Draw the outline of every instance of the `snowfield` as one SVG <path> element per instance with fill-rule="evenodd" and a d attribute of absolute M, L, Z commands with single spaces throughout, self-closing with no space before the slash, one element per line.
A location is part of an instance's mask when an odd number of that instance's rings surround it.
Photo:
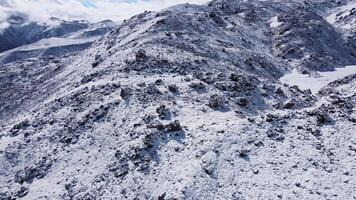
<path fill-rule="evenodd" d="M 332 82 L 350 75 L 356 74 L 356 65 L 352 65 L 354 66 L 347 66 L 343 68 L 335 68 L 335 71 L 325 72 L 319 72 L 318 74 L 314 75 L 309 75 L 300 73 L 298 70 L 293 70 L 292 73 L 287 74 L 280 78 L 280 81 L 289 85 L 295 85 L 304 90 L 310 89 L 314 95 L 318 92 L 318 91 Z"/>

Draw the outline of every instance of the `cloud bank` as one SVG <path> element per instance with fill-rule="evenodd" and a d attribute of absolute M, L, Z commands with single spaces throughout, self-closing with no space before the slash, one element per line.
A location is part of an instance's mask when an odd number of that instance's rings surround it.
<path fill-rule="evenodd" d="M 50 17 L 54 17 L 66 20 L 86 20 L 95 22 L 107 19 L 110 19 L 114 21 L 121 21 L 146 10 L 151 11 L 157 11 L 173 5 L 182 3 L 201 4 L 206 3 L 208 0 L 133 0 L 0 0 L 0 27 L 6 25 L 4 21 L 10 13 L 17 12 L 25 13 L 29 16 L 29 20 L 39 22 L 46 22 Z"/>

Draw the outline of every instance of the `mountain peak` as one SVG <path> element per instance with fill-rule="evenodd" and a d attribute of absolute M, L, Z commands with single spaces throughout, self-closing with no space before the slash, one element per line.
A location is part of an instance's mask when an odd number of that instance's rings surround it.
<path fill-rule="evenodd" d="M 329 1 L 323 0 L 307 1 L 257 0 L 249 1 L 215 0 L 205 5 L 180 4 L 157 12 L 143 12 L 115 26 L 109 21 L 92 24 L 61 20 L 61 26 L 39 28 L 42 37 L 36 42 L 9 50 L 0 54 L 0 152 L 0 166 L 4 169 L 0 176 L 0 199 L 121 199 L 348 199 L 355 193 L 353 185 L 355 150 L 356 63 L 353 7 L 349 1 Z M 31 27 L 23 31 L 27 34 L 36 29 Z"/>

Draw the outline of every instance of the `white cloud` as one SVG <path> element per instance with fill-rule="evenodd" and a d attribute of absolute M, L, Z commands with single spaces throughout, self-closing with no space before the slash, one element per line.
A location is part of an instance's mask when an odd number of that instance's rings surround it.
<path fill-rule="evenodd" d="M 1 7 L 0 5 L 0 33 L 2 33 L 2 30 L 6 29 L 9 25 L 7 21 L 6 20 L 6 19 L 8 15 L 8 9 L 4 7 Z M 1 4 L 1 0 L 0 2 Z"/>
<path fill-rule="evenodd" d="M 92 21 L 98 21 L 106 19 L 111 19 L 115 21 L 120 21 L 128 18 L 136 14 L 138 14 L 146 10 L 153 11 L 160 10 L 173 5 L 182 3 L 203 4 L 209 0 L 134 0 L 130 1 L 118 0 L 0 0 L 0 24 L 9 12 L 20 12 L 28 14 L 31 21 L 46 22 L 51 17 L 55 17 L 68 20 L 81 19 Z M 85 6 L 83 2 L 89 2 L 89 6 Z"/>

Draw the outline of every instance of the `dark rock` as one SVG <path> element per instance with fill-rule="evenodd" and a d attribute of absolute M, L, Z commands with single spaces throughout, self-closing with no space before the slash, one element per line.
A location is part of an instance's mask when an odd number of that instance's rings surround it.
<path fill-rule="evenodd" d="M 168 86 L 168 90 L 173 93 L 177 93 L 178 91 L 178 87 L 176 85 L 172 84 Z"/>
<path fill-rule="evenodd" d="M 89 75 L 85 76 L 84 76 L 81 81 L 81 84 L 85 84 L 88 83 L 93 80 L 93 77 Z"/>
<path fill-rule="evenodd" d="M 149 84 L 146 88 L 146 90 L 145 88 L 147 94 L 153 95 L 157 94 L 155 95 L 159 95 L 162 94 L 160 90 L 159 90 L 155 84 Z"/>
<path fill-rule="evenodd" d="M 121 89 L 120 95 L 123 99 L 127 99 L 128 97 L 132 95 L 132 89 L 128 87 L 125 87 Z"/>
<path fill-rule="evenodd" d="M 199 72 L 195 71 L 193 74 L 193 77 L 198 79 L 208 84 L 210 84 L 214 82 L 214 79 L 212 78 L 213 74 L 209 72 L 207 73 Z"/>
<path fill-rule="evenodd" d="M 161 85 L 165 84 L 164 83 L 162 79 L 159 79 L 155 81 L 155 84 L 160 86 Z"/>
<path fill-rule="evenodd" d="M 151 123 L 156 117 L 153 115 L 145 115 L 143 118 L 144 123 L 147 124 Z"/>
<path fill-rule="evenodd" d="M 26 120 L 23 121 L 19 123 L 14 125 L 12 129 L 10 131 L 12 136 L 16 136 L 20 130 L 25 130 L 30 126 L 29 122 L 30 121 L 26 119 Z"/>
<path fill-rule="evenodd" d="M 50 160 L 45 157 L 35 164 L 28 167 L 26 167 L 22 170 L 18 171 L 15 175 L 15 181 L 21 184 L 22 184 L 25 182 L 29 183 L 33 181 L 34 178 L 40 179 L 44 177 L 47 173 L 52 165 L 52 164 L 51 160 Z"/>
<path fill-rule="evenodd" d="M 242 149 L 238 151 L 238 153 L 239 157 L 246 158 L 248 157 L 249 150 L 245 149 Z"/>
<path fill-rule="evenodd" d="M 74 196 L 73 192 L 74 193 L 78 191 L 76 191 L 76 187 L 78 183 L 79 182 L 75 179 L 73 179 L 71 180 L 66 183 L 65 183 L 64 187 L 67 192 L 70 196 Z"/>
<path fill-rule="evenodd" d="M 239 106 L 243 107 L 247 106 L 249 102 L 247 98 L 238 98 L 236 102 Z"/>
<path fill-rule="evenodd" d="M 189 84 L 189 87 L 193 88 L 195 90 L 200 92 L 201 91 L 205 90 L 206 88 L 206 87 L 203 83 L 199 82 L 198 83 L 194 82 L 194 83 Z"/>
<path fill-rule="evenodd" d="M 166 105 L 161 105 L 156 109 L 156 113 L 157 112 L 160 119 L 169 119 L 171 114 L 170 110 L 168 109 Z"/>
<path fill-rule="evenodd" d="M 310 116 L 314 116 L 316 117 L 316 121 L 319 126 L 321 126 L 327 123 L 329 123 L 333 121 L 329 114 L 328 115 L 329 109 L 327 107 L 323 106 L 319 108 L 312 111 L 306 113 Z"/>
<path fill-rule="evenodd" d="M 94 60 L 95 58 L 95 61 L 101 60 L 102 59 L 100 54 L 96 54 Z"/>
<path fill-rule="evenodd" d="M 276 94 L 280 96 L 286 96 L 282 88 L 280 87 L 279 87 L 273 92 Z"/>
<path fill-rule="evenodd" d="M 99 61 L 94 61 L 92 64 L 93 69 L 94 68 L 96 67 L 101 63 Z"/>
<path fill-rule="evenodd" d="M 27 195 L 29 191 L 29 188 L 24 186 L 20 186 L 22 187 L 17 191 L 16 196 L 20 198 L 21 198 Z"/>
<path fill-rule="evenodd" d="M 290 109 L 294 107 L 295 105 L 296 104 L 292 101 L 288 101 L 284 103 L 283 106 L 284 109 Z"/>
<path fill-rule="evenodd" d="M 239 82 L 242 78 L 243 80 L 243 76 L 239 75 L 235 73 L 234 73 L 230 75 L 230 80 L 235 82 Z"/>
<path fill-rule="evenodd" d="M 210 18 L 213 18 L 217 16 L 215 12 L 210 12 L 209 15 Z"/>
<path fill-rule="evenodd" d="M 117 161 L 109 166 L 109 171 L 113 173 L 116 178 L 119 178 L 126 175 L 127 174 L 129 170 L 129 166 L 127 162 L 122 159 L 118 161 Z"/>
<path fill-rule="evenodd" d="M 210 97 L 208 105 L 211 108 L 215 109 L 219 109 L 224 108 L 226 104 L 226 100 L 225 97 L 217 94 L 214 94 Z"/>
<path fill-rule="evenodd" d="M 310 132 L 310 133 L 316 137 L 320 137 L 321 135 L 321 131 L 315 127 L 310 127 L 310 126 L 305 129 Z"/>
<path fill-rule="evenodd" d="M 8 191 L 6 192 L 0 192 L 0 199 L 3 200 L 15 200 L 15 198 L 11 197 L 11 193 Z"/>
<path fill-rule="evenodd" d="M 11 146 L 7 146 L 9 147 L 6 147 L 4 153 L 3 151 L 5 159 L 10 162 L 12 163 L 16 163 L 18 162 L 19 154 L 16 148 L 11 148 Z"/>
<path fill-rule="evenodd" d="M 142 49 L 138 50 L 138 52 L 136 54 L 136 60 L 139 60 L 140 61 L 146 58 L 147 56 L 146 55 L 146 51 L 143 49 Z"/>
<path fill-rule="evenodd" d="M 94 122 L 102 120 L 106 115 L 108 113 L 109 107 L 107 106 L 101 105 L 103 106 L 99 106 L 101 107 L 96 109 L 91 113 L 91 117 Z"/>
<path fill-rule="evenodd" d="M 166 195 L 166 193 L 164 193 L 158 197 L 158 200 L 164 200 Z"/>
<path fill-rule="evenodd" d="M 317 115 L 317 122 L 319 125 L 324 124 L 328 121 L 328 117 L 325 113 L 324 115 Z"/>
<path fill-rule="evenodd" d="M 266 122 L 271 122 L 278 117 L 270 113 L 268 113 L 265 118 Z"/>
<path fill-rule="evenodd" d="M 267 136 L 272 139 L 278 141 L 283 141 L 285 138 L 284 134 L 284 130 L 281 128 L 275 128 L 273 129 L 272 129 L 267 132 Z"/>
<path fill-rule="evenodd" d="M 158 121 L 159 120 L 156 120 L 152 121 L 147 124 L 147 128 L 156 128 L 158 130 L 164 130 L 165 128 L 165 127 L 162 122 Z"/>
<path fill-rule="evenodd" d="M 182 128 L 179 121 L 177 120 L 174 121 L 170 123 L 165 126 L 166 130 L 169 132 L 181 131 L 182 129 Z"/>

